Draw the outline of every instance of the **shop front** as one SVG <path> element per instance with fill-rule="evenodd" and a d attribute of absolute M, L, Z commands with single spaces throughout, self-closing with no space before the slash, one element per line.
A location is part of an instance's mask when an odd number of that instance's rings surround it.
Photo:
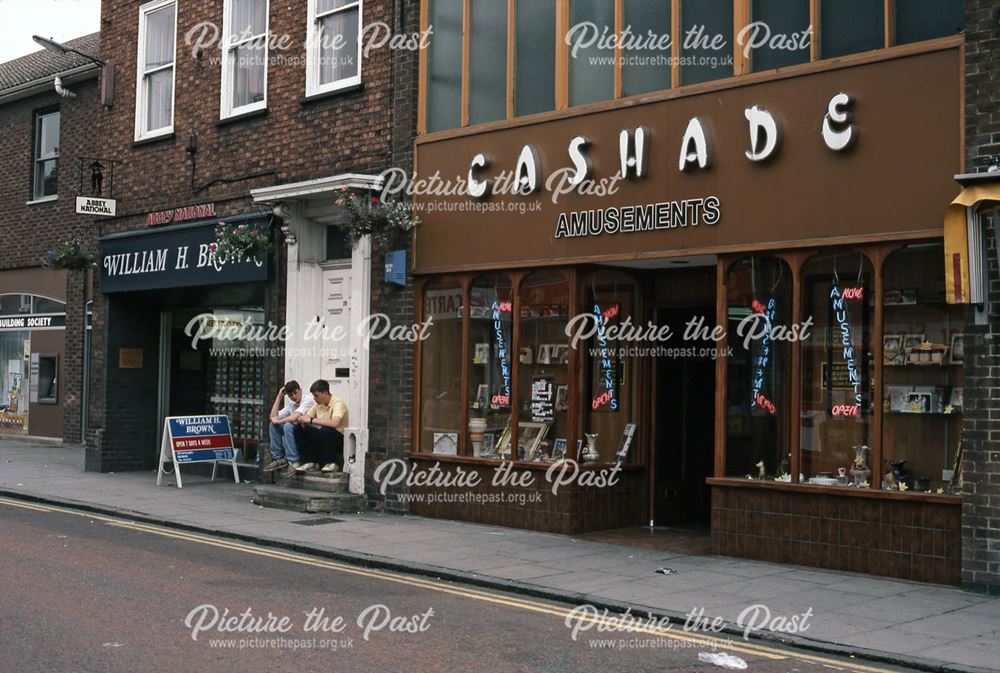
<path fill-rule="evenodd" d="M 0 435 L 29 435 L 39 437 L 63 438 L 65 392 L 61 375 L 66 368 L 65 353 L 66 304 L 65 300 L 66 274 L 38 268 L 0 272 L 3 290 L 0 294 L 0 378 Z"/>
<path fill-rule="evenodd" d="M 414 480 L 414 513 L 565 533 L 638 525 L 710 527 L 713 552 L 946 583 L 959 582 L 961 498 L 953 494 L 959 478 L 962 428 L 963 330 L 970 311 L 950 292 L 956 271 L 945 259 L 943 215 L 959 190 L 952 177 L 962 169 L 961 40 L 944 39 L 676 90 L 417 138 L 416 161 L 420 175 L 460 176 L 460 196 L 416 195 L 424 216 L 415 238 L 414 272 L 418 279 L 418 320 L 434 319 L 430 336 L 416 347 L 413 470 L 438 470 L 456 479 Z M 478 494 L 464 494 L 470 473 L 478 474 Z"/>
<path fill-rule="evenodd" d="M 265 426 L 268 408 L 279 383 L 267 379 L 269 372 L 279 369 L 283 355 L 281 344 L 268 339 L 268 325 L 277 323 L 271 285 L 273 257 L 266 252 L 231 260 L 215 253 L 217 219 L 111 234 L 100 239 L 100 289 L 105 304 L 106 416 L 101 433 L 102 462 L 89 452 L 95 470 L 147 469 L 155 464 L 163 421 L 166 416 L 201 415 L 228 415 L 239 461 L 255 465 L 267 435 Z M 270 232 L 270 212 L 223 218 L 226 224 L 248 224 Z"/>

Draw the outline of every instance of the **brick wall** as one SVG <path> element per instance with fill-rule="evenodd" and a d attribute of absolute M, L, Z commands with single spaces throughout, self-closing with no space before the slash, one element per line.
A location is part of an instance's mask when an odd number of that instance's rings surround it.
<path fill-rule="evenodd" d="M 106 117 L 100 135 L 106 155 L 124 160 L 116 176 L 119 216 L 103 222 L 105 232 L 145 229 L 145 213 L 189 204 L 213 202 L 220 217 L 267 209 L 251 202 L 250 190 L 347 173 L 378 174 L 391 165 L 412 161 L 412 130 L 399 135 L 392 130 L 397 109 L 406 105 L 392 96 L 394 52 L 386 48 L 372 50 L 362 64 L 362 87 L 305 101 L 306 2 L 270 2 L 269 29 L 273 37 L 287 39 L 288 48 L 270 51 L 266 112 L 236 121 L 219 121 L 221 71 L 217 46 L 196 55 L 185 36 L 204 21 L 222 26 L 221 0 L 188 0 L 178 3 L 174 132 L 170 137 L 134 143 L 136 56 L 139 4 L 133 0 L 103 0 L 101 58 L 116 65 L 117 85 L 114 108 Z M 132 395 L 129 382 L 118 375 L 114 337 L 119 328 L 97 287 L 94 311 L 93 350 L 95 379 L 93 383 L 87 469 L 108 470 L 123 460 L 129 464 L 125 433 L 110 424 L 116 397 Z M 372 312 L 383 312 L 402 322 L 413 303 L 406 300 L 407 290 L 385 288 L 382 282 L 382 249 L 373 251 Z M 415 22 L 420 8 L 415 0 L 369 0 L 364 3 L 364 23 L 382 22 L 394 27 L 405 16 Z M 267 289 L 267 319 L 285 324 L 285 249 L 280 242 L 273 279 Z M 376 446 L 383 447 L 400 439 L 387 429 L 396 422 L 394 414 L 378 413 L 373 403 Z M 403 374 L 388 377 L 381 372 L 391 363 L 378 350 L 372 359 L 372 381 L 398 380 Z M 266 390 L 275 390 L 282 380 L 283 364 L 278 358 L 265 371 Z M 415 126 L 415 103 L 401 114 Z M 385 402 L 398 411 L 401 403 L 391 392 Z M 193 140 L 198 148 L 192 155 L 187 149 Z M 149 467 L 139 460 L 134 469 Z"/>
<path fill-rule="evenodd" d="M 966 588 L 1000 595 L 1000 271 L 997 260 L 997 229 L 995 225 L 988 229 L 988 273 L 990 314 L 988 324 L 967 327 L 966 332 L 964 445 L 963 548 L 962 583 Z M 981 170 L 1000 161 L 1000 7 L 992 0 L 966 0 L 966 171 Z"/>
<path fill-rule="evenodd" d="M 391 487 L 383 498 L 372 478 L 373 471 L 386 459 L 405 458 L 412 446 L 414 347 L 407 343 L 385 342 L 373 346 L 370 363 L 371 374 L 369 390 L 369 455 L 367 463 L 366 488 L 373 505 L 388 511 L 407 512 L 410 506 L 399 502 L 398 493 L 407 490 L 405 486 Z M 393 53 L 392 94 L 392 132 L 391 165 L 410 172 L 413 165 L 413 140 L 416 134 L 417 112 L 418 52 L 398 51 Z M 405 249 L 409 250 L 408 261 L 412 261 L 412 246 L 409 237 L 399 236 L 395 245 L 373 249 L 372 312 L 381 312 L 390 316 L 395 324 L 411 324 L 415 317 L 412 281 L 404 288 L 384 284 L 383 254 L 390 249 Z M 396 0 L 393 20 L 394 32 L 412 34 L 419 30 L 420 0 Z"/>
<path fill-rule="evenodd" d="M 16 269 L 36 269 L 39 274 L 53 273 L 41 268 L 40 262 L 47 251 L 64 241 L 78 239 L 92 252 L 96 247 L 94 218 L 75 215 L 75 197 L 78 193 L 79 167 L 78 157 L 95 157 L 96 136 L 93 132 L 95 121 L 101 114 L 98 79 L 94 77 L 66 85 L 77 97 L 62 99 L 50 88 L 39 94 L 0 105 L 0 156 L 4 156 L 4 169 L 0 177 L 0 204 L 4 211 L 4 240 L 17 244 L 0 247 L 0 271 Z M 83 359 L 83 321 L 86 280 L 81 272 L 66 273 L 66 287 L 55 298 L 66 301 L 65 351 L 60 367 L 64 441 L 74 443 L 81 442 Z M 57 109 L 60 113 L 59 153 L 57 200 L 30 204 L 33 199 L 35 116 L 37 112 Z M 27 287 L 0 287 L 0 292 L 32 291 Z"/>

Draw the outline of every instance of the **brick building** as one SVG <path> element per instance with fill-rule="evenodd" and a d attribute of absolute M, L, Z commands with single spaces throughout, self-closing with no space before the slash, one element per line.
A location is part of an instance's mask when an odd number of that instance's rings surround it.
<path fill-rule="evenodd" d="M 60 438 L 69 443 L 80 443 L 85 399 L 85 302 L 91 298 L 87 271 L 42 268 L 42 259 L 62 244 L 80 240 L 85 251 L 94 253 L 92 218 L 75 214 L 74 197 L 80 193 L 81 161 L 95 156 L 94 120 L 100 111 L 98 65 L 84 56 L 72 53 L 60 54 L 42 50 L 0 65 L 0 152 L 4 157 L 4 170 L 0 180 L 0 206 L 5 214 L 4 244 L 0 250 L 0 435 L 15 434 Z M 96 58 L 98 54 L 98 33 L 71 40 L 67 46 Z M 65 95 L 56 93 L 57 80 Z"/>
<path fill-rule="evenodd" d="M 974 225 L 980 227 L 981 237 L 978 244 L 984 277 L 981 318 L 967 329 L 969 355 L 966 365 L 969 395 L 965 424 L 962 582 L 967 588 L 1000 594 L 1000 275 L 997 244 L 998 220 L 997 212 L 984 206 Z M 965 76 L 966 174 L 961 181 L 971 186 L 985 185 L 994 188 L 994 199 L 998 198 L 1000 181 L 1000 6 L 987 0 L 966 0 L 965 55 Z M 996 207 L 996 200 L 984 205 Z"/>
<path fill-rule="evenodd" d="M 265 450 L 267 413 L 282 381 L 296 379 L 306 387 L 321 376 L 349 404 L 356 464 L 351 490 L 360 491 L 366 454 L 377 457 L 406 444 L 409 422 L 408 345 L 375 342 L 367 349 L 355 329 L 366 315 L 384 313 L 396 324 L 413 321 L 410 290 L 384 282 L 383 257 L 388 250 L 408 250 L 410 237 L 398 233 L 386 243 L 373 244 L 367 236 L 353 246 L 337 223 L 345 217 L 337 202 L 344 191 L 364 199 L 379 193 L 380 173 L 391 166 L 409 167 L 416 108 L 407 97 L 414 55 L 385 48 L 363 49 L 358 37 L 362 24 L 396 32 L 416 18 L 412 2 L 385 0 L 294 3 L 151 0 L 104 0 L 101 58 L 117 68 L 114 107 L 101 119 L 101 155 L 122 162 L 116 174 L 117 217 L 101 219 L 101 274 L 95 281 L 92 397 L 86 459 L 87 470 L 143 470 L 155 465 L 163 416 L 222 412 L 230 416 L 241 457 L 251 463 Z M 213 257 L 214 232 L 219 221 L 271 233 L 271 251 L 232 262 Z M 212 339 L 194 345 L 190 334 L 203 326 L 243 324 L 289 326 L 287 342 L 247 341 Z M 312 342 L 305 336 L 310 324 L 346 328 L 347 337 L 329 344 Z M 318 35 L 340 34 L 344 44 L 329 47 Z"/>

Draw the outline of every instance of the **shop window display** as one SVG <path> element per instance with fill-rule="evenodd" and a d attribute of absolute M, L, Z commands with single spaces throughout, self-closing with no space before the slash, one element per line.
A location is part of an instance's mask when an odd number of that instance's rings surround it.
<path fill-rule="evenodd" d="M 470 357 L 471 363 L 467 395 L 469 410 L 469 456 L 498 458 L 498 441 L 508 432 L 512 399 L 513 349 L 512 329 L 513 288 L 509 277 L 502 274 L 489 274 L 478 277 L 472 282 L 470 294 Z"/>
<path fill-rule="evenodd" d="M 462 368 L 464 291 L 459 279 L 444 278 L 427 284 L 423 298 L 423 320 L 433 319 L 433 329 L 428 331 L 428 338 L 421 344 L 421 395 L 419 452 L 457 455 L 464 435 L 462 424 Z"/>
<path fill-rule="evenodd" d="M 726 476 L 742 477 L 748 475 L 790 482 L 791 456 L 789 443 L 791 422 L 790 369 L 792 342 L 773 339 L 771 329 L 787 328 L 792 322 L 793 277 L 787 263 L 774 257 L 755 256 L 739 260 L 730 267 L 727 277 L 727 333 L 733 336 L 733 350 L 727 365 L 726 452 Z"/>
<path fill-rule="evenodd" d="M 609 328 L 622 325 L 624 320 L 639 325 L 636 282 L 625 273 L 601 270 L 584 277 L 582 287 L 583 307 L 589 317 L 587 325 L 596 327 L 593 337 L 582 343 L 578 348 L 584 356 L 581 372 L 583 380 L 583 430 L 574 446 L 574 453 L 571 457 L 581 462 L 633 462 L 635 447 L 635 377 L 637 370 L 635 358 L 623 357 L 620 348 L 624 344 L 617 339 L 607 338 Z M 596 456 L 587 454 L 591 446 L 596 450 Z"/>
<path fill-rule="evenodd" d="M 519 371 L 517 397 L 518 411 L 517 436 L 500 442 L 499 451 L 507 457 L 532 462 L 552 460 L 556 439 L 568 437 L 567 408 L 562 408 L 559 396 L 568 394 L 569 376 L 569 346 L 566 327 L 570 314 L 569 283 L 565 274 L 557 270 L 532 273 L 522 280 L 519 291 L 520 331 L 517 356 Z"/>
<path fill-rule="evenodd" d="M 28 426 L 28 395 L 27 376 L 29 365 L 27 354 L 30 350 L 30 332 L 24 331 L 0 332 L 0 383 L 4 386 L 0 390 L 0 434 L 27 434 Z M 5 297 L 16 297 L 19 295 L 8 295 Z"/>
<path fill-rule="evenodd" d="M 822 485 L 853 485 L 870 488 L 873 435 L 873 357 L 874 277 L 871 261 L 861 252 L 841 251 L 820 254 L 808 259 L 803 267 L 801 288 L 803 317 L 812 319 L 813 325 L 808 338 L 801 342 L 801 375 L 802 393 L 800 428 L 802 481 Z"/>
<path fill-rule="evenodd" d="M 882 426 L 883 488 L 890 490 L 946 490 L 950 484 L 961 431 L 963 404 L 963 379 L 965 306 L 946 304 L 942 244 L 934 243 L 908 246 L 889 255 L 884 262 L 883 329 L 883 421 Z"/>

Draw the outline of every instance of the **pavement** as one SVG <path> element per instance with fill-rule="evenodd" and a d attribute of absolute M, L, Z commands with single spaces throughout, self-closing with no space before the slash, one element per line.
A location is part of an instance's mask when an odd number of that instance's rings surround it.
<path fill-rule="evenodd" d="M 155 485 L 155 472 L 97 474 L 83 471 L 83 448 L 0 439 L 0 495 L 63 505 L 319 555 L 328 558 L 458 581 L 582 605 L 670 617 L 682 623 L 693 609 L 725 626 L 723 632 L 773 640 L 819 651 L 933 671 L 1000 671 L 1000 599 L 950 587 L 724 557 L 687 555 L 584 540 L 567 536 L 375 512 L 333 516 L 337 521 L 319 525 L 301 525 L 327 516 L 260 508 L 250 503 L 251 485 L 185 475 L 184 489 Z M 789 634 L 793 620 L 808 627 Z M 656 573 L 658 568 L 669 568 L 673 574 Z"/>

